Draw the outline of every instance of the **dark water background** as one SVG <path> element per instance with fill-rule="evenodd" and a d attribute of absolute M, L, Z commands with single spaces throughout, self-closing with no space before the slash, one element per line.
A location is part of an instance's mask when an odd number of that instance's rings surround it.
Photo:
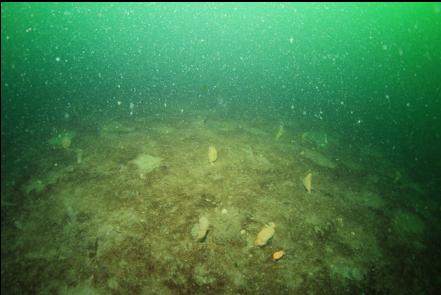
<path fill-rule="evenodd" d="M 165 4 L 2 4 L 2 159 L 13 156 L 17 143 L 44 132 L 67 116 L 81 120 L 87 114 L 102 116 L 118 114 L 117 101 L 135 104 L 137 113 L 177 112 L 181 109 L 205 109 L 218 105 L 228 106 L 227 116 L 235 112 L 257 116 L 266 116 L 284 121 L 302 120 L 307 124 L 325 124 L 330 129 L 364 143 L 379 146 L 395 160 L 426 179 L 440 171 L 441 49 L 441 8 L 438 4 Z"/>

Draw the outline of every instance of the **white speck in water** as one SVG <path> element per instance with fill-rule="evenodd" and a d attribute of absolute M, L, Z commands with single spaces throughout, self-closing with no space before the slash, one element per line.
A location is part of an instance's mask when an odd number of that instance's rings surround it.
<path fill-rule="evenodd" d="M 117 105 L 119 106 L 123 103 L 121 101 L 117 101 Z"/>
<path fill-rule="evenodd" d="M 291 105 L 290 109 L 291 107 L 292 111 L 294 109 L 294 105 Z"/>
<path fill-rule="evenodd" d="M 56 62 L 60 62 L 61 58 L 60 60 L 60 57 L 56 57 L 55 60 Z"/>
<path fill-rule="evenodd" d="M 182 114 L 184 111 L 184 109 L 182 107 L 180 111 Z"/>

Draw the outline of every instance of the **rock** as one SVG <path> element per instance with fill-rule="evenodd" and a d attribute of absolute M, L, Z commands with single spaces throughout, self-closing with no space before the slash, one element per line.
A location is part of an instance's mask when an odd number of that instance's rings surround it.
<path fill-rule="evenodd" d="M 204 241 L 208 233 L 209 223 L 208 219 L 205 217 L 203 216 L 199 218 L 199 222 L 195 224 L 192 228 L 191 233 L 193 237 L 196 241 L 200 242 Z"/>
<path fill-rule="evenodd" d="M 210 285 L 216 281 L 216 278 L 210 272 L 205 265 L 201 264 L 197 264 L 199 265 L 196 265 L 193 272 L 193 276 L 194 280 L 198 286 Z"/>
<path fill-rule="evenodd" d="M 280 125 L 277 133 L 275 138 L 277 139 L 275 140 L 279 140 L 281 136 L 285 133 L 284 126 L 282 125 Z"/>
<path fill-rule="evenodd" d="M 72 142 L 75 136 L 76 136 L 76 132 L 73 132 L 67 131 L 56 135 L 56 136 L 49 139 L 49 144 L 56 148 L 68 149 L 72 144 Z"/>
<path fill-rule="evenodd" d="M 338 146 L 339 142 L 339 140 L 336 134 L 332 134 L 332 135 L 327 132 L 323 131 L 317 131 L 319 130 L 315 131 L 310 131 L 302 133 L 301 137 L 302 141 L 303 142 L 311 145 L 317 148 L 324 149 L 325 149 L 331 146 L 333 147 Z"/>
<path fill-rule="evenodd" d="M 258 234 L 255 241 L 255 245 L 261 247 L 265 246 L 268 242 L 273 236 L 275 232 L 275 223 L 271 222 L 269 224 L 264 226 L 262 229 Z"/>
<path fill-rule="evenodd" d="M 311 193 L 312 189 L 312 173 L 308 173 L 307 175 L 302 181 L 305 188 L 308 193 Z"/>
<path fill-rule="evenodd" d="M 32 180 L 27 183 L 24 187 L 23 189 L 26 194 L 30 194 L 31 192 L 40 193 L 45 190 L 46 186 L 46 185 L 42 180 L 36 179 L 38 180 Z"/>
<path fill-rule="evenodd" d="M 423 235 L 426 227 L 423 220 L 416 214 L 406 210 L 401 209 L 397 209 L 392 212 L 392 227 L 393 231 L 396 235 L 404 240 L 408 239 L 412 240 L 411 238 L 415 239 Z"/>
<path fill-rule="evenodd" d="M 307 149 L 305 149 L 305 150 L 301 152 L 301 155 L 319 166 L 326 168 L 333 169 L 337 167 L 337 164 L 332 160 L 327 157 L 321 153 L 313 150 Z"/>
<path fill-rule="evenodd" d="M 136 158 L 130 161 L 129 162 L 129 163 L 133 163 L 138 169 L 144 173 L 148 173 L 159 167 L 160 167 L 162 159 L 163 158 L 157 157 L 156 157 L 146 154 L 139 154 Z"/>
<path fill-rule="evenodd" d="M 217 156 L 218 157 L 216 148 L 212 145 L 210 145 L 208 151 L 208 162 L 212 164 L 217 160 Z"/>
<path fill-rule="evenodd" d="M 213 231 L 213 235 L 211 238 L 213 242 L 219 245 L 237 244 L 245 241 L 240 237 L 240 230 L 242 229 L 243 219 L 244 218 L 237 208 L 230 206 L 227 211 L 227 213 L 223 213 L 222 210 L 218 210 L 210 216 L 210 222 L 212 225 Z"/>

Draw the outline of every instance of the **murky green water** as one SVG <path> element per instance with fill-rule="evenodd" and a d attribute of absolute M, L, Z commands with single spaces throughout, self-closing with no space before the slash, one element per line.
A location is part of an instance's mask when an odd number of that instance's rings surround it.
<path fill-rule="evenodd" d="M 2 3 L 1 10 L 1 152 L 1 211 L 2 291 L 12 294 L 309 294 L 435 294 L 440 283 L 441 143 L 441 5 L 437 3 L 372 4 L 212 3 L 151 4 L 44 3 L 36 4 Z M 264 246 L 255 245 L 259 231 L 273 231 Z M 278 262 L 271 259 L 272 253 L 283 249 L 285 254 Z"/>

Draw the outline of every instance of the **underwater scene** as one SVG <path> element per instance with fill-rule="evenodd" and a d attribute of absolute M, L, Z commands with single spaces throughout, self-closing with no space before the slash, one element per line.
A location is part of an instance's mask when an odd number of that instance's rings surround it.
<path fill-rule="evenodd" d="M 1 3 L 1 293 L 10 294 L 440 294 L 441 281 L 441 3 Z"/>

